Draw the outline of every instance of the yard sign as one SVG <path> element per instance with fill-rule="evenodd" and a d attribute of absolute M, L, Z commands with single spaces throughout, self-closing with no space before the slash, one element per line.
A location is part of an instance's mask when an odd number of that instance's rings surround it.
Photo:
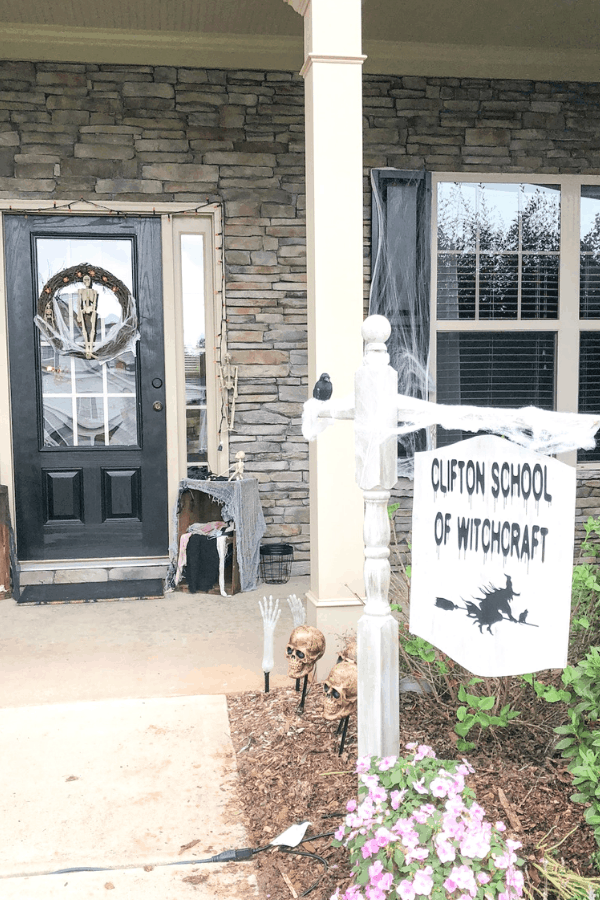
<path fill-rule="evenodd" d="M 415 455 L 410 632 L 424 638 L 474 674 L 482 676 L 505 676 L 564 666 L 567 662 L 574 530 L 575 469 L 549 457 L 538 455 L 497 436 L 481 436 Z"/>

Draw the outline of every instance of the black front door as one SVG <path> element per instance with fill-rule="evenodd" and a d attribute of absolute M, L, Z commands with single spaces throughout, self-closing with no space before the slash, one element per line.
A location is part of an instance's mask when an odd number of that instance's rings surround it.
<path fill-rule="evenodd" d="M 160 219 L 137 217 L 22 216 L 5 214 L 5 247 L 18 555 L 21 560 L 151 556 L 167 554 L 168 530 Z M 140 339 L 106 361 L 79 353 L 73 356 L 52 345 L 34 323 L 40 294 L 54 276 L 87 263 L 89 271 L 103 270 L 130 290 L 136 302 Z M 81 305 L 89 282 L 74 283 L 72 278 L 54 293 L 70 341 L 85 348 L 86 331 L 90 334 L 90 314 L 81 328 Z M 94 325 L 96 346 L 118 331 L 123 309 L 109 287 L 93 283 L 97 295 Z"/>

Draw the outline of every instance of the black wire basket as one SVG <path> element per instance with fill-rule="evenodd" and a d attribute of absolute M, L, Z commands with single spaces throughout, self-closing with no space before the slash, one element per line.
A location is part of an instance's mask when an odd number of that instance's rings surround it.
<path fill-rule="evenodd" d="M 274 544 L 264 545 L 260 547 L 260 573 L 262 581 L 268 584 L 280 584 L 287 583 L 290 577 L 293 559 L 293 546 L 289 544 Z"/>

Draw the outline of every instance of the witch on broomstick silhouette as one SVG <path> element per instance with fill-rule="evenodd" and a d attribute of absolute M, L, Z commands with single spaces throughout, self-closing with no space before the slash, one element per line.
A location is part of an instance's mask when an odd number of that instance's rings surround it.
<path fill-rule="evenodd" d="M 461 606 L 443 597 L 436 597 L 435 606 L 446 611 L 453 611 L 457 609 L 465 610 L 468 618 L 472 618 L 479 627 L 479 631 L 483 634 L 483 627 L 486 626 L 489 633 L 493 634 L 491 626 L 504 619 L 515 623 L 536 627 L 540 626 L 526 621 L 528 613 L 527 609 L 520 613 L 518 619 L 514 618 L 510 604 L 514 598 L 521 595 L 513 590 L 512 580 L 509 575 L 505 575 L 507 585 L 503 588 L 497 588 L 492 585 L 480 587 L 484 597 L 474 597 L 475 602 L 462 600 L 465 606 Z"/>

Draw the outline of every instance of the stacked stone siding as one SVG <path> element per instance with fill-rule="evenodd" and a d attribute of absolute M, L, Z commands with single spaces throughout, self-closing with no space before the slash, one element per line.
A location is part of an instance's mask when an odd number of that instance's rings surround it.
<path fill-rule="evenodd" d="M 298 75 L 288 72 L 228 71 L 166 67 L 0 62 L 0 197 L 7 199 L 52 199 L 59 201 L 87 199 L 109 207 L 111 200 L 168 201 L 196 204 L 218 201 L 224 206 L 224 258 L 229 345 L 233 362 L 239 366 L 239 397 L 230 451 L 245 450 L 248 470 L 258 476 L 269 536 L 295 544 L 297 574 L 308 571 L 308 450 L 300 431 L 301 406 L 308 393 L 307 374 L 304 165 L 304 84 Z M 365 303 L 368 295 L 370 244 L 370 168 L 383 166 L 464 172 L 579 173 L 600 175 L 600 84 L 548 83 L 503 80 L 374 76 L 364 77 L 365 234 Z M 403 505 L 397 516 L 400 531 L 406 533 L 410 521 L 411 489 L 404 482 L 397 491 Z"/>

